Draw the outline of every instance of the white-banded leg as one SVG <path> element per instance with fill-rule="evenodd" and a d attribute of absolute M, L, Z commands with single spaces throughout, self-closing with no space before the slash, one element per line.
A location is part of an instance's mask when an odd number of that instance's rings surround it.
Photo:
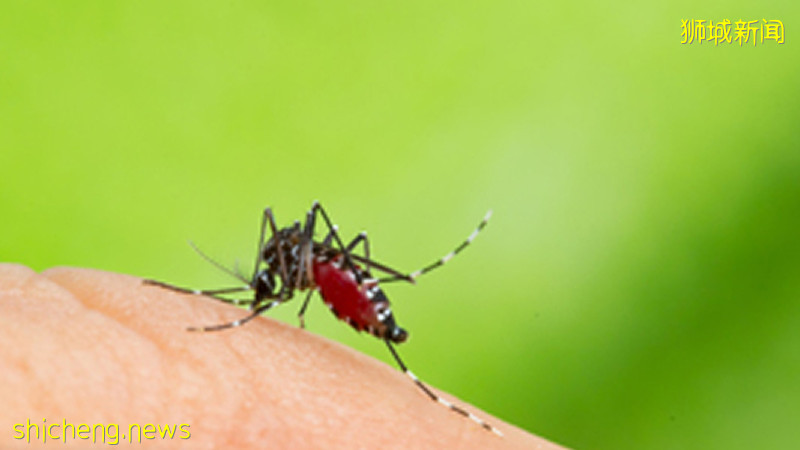
<path fill-rule="evenodd" d="M 403 372 L 432 400 L 445 406 L 457 413 L 472 420 L 485 429 L 495 433 L 500 436 L 504 436 L 498 429 L 473 414 L 441 397 L 435 393 L 425 384 L 420 381 L 407 367 L 403 362 L 389 340 L 384 340 L 393 356 Z"/>
<path fill-rule="evenodd" d="M 433 263 L 407 275 L 400 274 L 377 280 L 380 282 L 405 281 L 410 281 L 412 282 L 417 278 L 445 264 L 462 251 L 473 241 L 486 225 L 491 217 L 493 211 L 489 210 L 476 228 L 465 241 L 464 241 L 452 251 L 440 259 Z"/>
<path fill-rule="evenodd" d="M 201 332 L 207 332 L 224 330 L 225 329 L 237 327 L 242 325 L 257 317 L 282 302 L 279 300 L 272 300 L 256 308 L 248 315 L 240 319 L 226 323 L 217 325 L 198 327 L 188 327 L 186 331 Z"/>
<path fill-rule="evenodd" d="M 349 256 L 354 260 L 391 276 L 378 279 L 379 282 L 406 281 L 411 283 L 415 283 L 415 279 L 422 275 L 431 271 L 443 265 L 459 253 L 474 240 L 477 235 L 485 226 L 491 216 L 491 209 L 478 226 L 469 237 L 454 250 L 442 258 L 424 268 L 408 274 L 403 273 L 386 265 L 367 257 L 352 253 Z"/>
<path fill-rule="evenodd" d="M 239 287 L 223 288 L 219 289 L 203 290 L 191 289 L 180 287 L 159 281 L 148 279 L 143 280 L 143 284 L 156 286 L 177 292 L 189 294 L 207 296 L 226 303 L 237 305 L 244 305 L 252 303 L 254 300 L 236 300 L 218 296 L 218 295 L 247 291 L 254 289 L 250 285 L 246 285 Z"/>

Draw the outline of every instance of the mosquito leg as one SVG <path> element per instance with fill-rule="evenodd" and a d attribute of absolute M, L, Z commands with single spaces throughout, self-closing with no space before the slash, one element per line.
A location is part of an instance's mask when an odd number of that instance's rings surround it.
<path fill-rule="evenodd" d="M 304 316 L 308 305 L 312 295 L 316 290 L 310 289 L 306 297 L 298 314 L 299 324 L 300 322 L 300 328 L 305 328 L 305 323 Z"/>
<path fill-rule="evenodd" d="M 471 244 L 472 242 L 487 224 L 492 214 L 490 209 L 485 216 L 468 238 L 452 251 L 437 261 L 423 268 L 409 274 L 398 276 L 397 275 L 377 280 L 380 282 L 405 281 L 414 280 L 422 275 L 427 273 L 445 264 Z"/>
<path fill-rule="evenodd" d="M 371 268 L 372 264 L 370 257 L 370 249 L 369 242 L 365 230 L 357 235 L 346 247 L 345 251 L 349 253 L 353 256 L 352 252 L 359 243 L 361 242 L 364 253 L 364 261 L 366 268 L 366 272 L 369 273 Z"/>
<path fill-rule="evenodd" d="M 411 283 L 415 282 L 413 278 L 408 274 L 404 274 L 398 270 L 391 268 L 384 264 L 378 262 L 373 259 L 368 259 L 357 254 L 351 254 L 350 255 L 353 260 L 390 275 L 388 278 L 378 280 L 379 282 L 384 280 L 395 281 L 407 281 Z"/>
<path fill-rule="evenodd" d="M 251 279 L 255 279 L 259 270 L 259 266 L 262 260 L 263 256 L 263 250 L 267 224 L 268 221 L 274 221 L 272 213 L 271 208 L 267 207 L 263 212 L 258 243 L 257 247 L 256 258 Z"/>
<path fill-rule="evenodd" d="M 196 332 L 206 332 L 217 331 L 240 326 L 257 317 L 282 302 L 278 300 L 274 300 L 268 302 L 261 306 L 255 309 L 248 315 L 240 319 L 230 322 L 218 325 L 199 327 L 188 327 L 186 330 Z"/>
<path fill-rule="evenodd" d="M 330 247 L 331 246 L 331 242 L 333 238 L 333 232 L 337 232 L 338 232 L 338 228 L 339 227 L 335 226 L 333 231 L 328 233 L 324 240 L 323 239 L 322 245 L 326 247 Z"/>
<path fill-rule="evenodd" d="M 295 278 L 294 288 L 299 290 L 303 289 L 303 282 L 307 280 L 309 286 L 314 286 L 313 260 L 315 217 L 312 211 L 307 212 L 306 221 L 300 234 L 299 253 L 299 261 L 296 280 Z M 302 315 L 305 309 L 305 304 L 301 311 L 300 316 L 301 328 L 304 328 L 303 318 Z M 307 298 L 305 303 L 309 302 Z"/>
<path fill-rule="evenodd" d="M 310 220 L 312 228 L 318 211 L 321 214 L 330 232 L 340 249 L 341 249 L 344 256 L 346 266 L 352 270 L 358 284 L 361 284 L 363 280 L 359 271 L 355 270 L 355 266 L 352 260 L 349 252 L 344 245 L 337 231 L 337 227 L 331 221 L 327 213 L 318 201 L 315 201 L 312 205 L 307 223 L 307 225 Z"/>
<path fill-rule="evenodd" d="M 271 208 L 267 207 L 264 211 L 261 226 L 258 249 L 252 279 L 255 280 L 259 270 L 259 266 L 263 259 L 262 251 L 265 244 L 266 231 L 267 223 L 269 226 L 273 237 L 277 240 L 279 237 L 279 233 Z M 276 242 L 276 246 L 281 274 L 280 273 L 282 282 L 288 281 L 288 274 L 286 260 L 282 248 L 281 242 Z"/>
<path fill-rule="evenodd" d="M 173 291 L 182 293 L 207 296 L 227 303 L 236 304 L 247 304 L 218 296 L 221 294 L 225 294 L 246 291 L 254 289 L 249 285 L 245 285 L 240 287 L 236 287 L 208 290 L 200 290 L 183 288 L 155 280 L 145 279 L 142 284 L 157 286 Z"/>
<path fill-rule="evenodd" d="M 211 297 L 219 301 L 236 306 L 250 306 L 254 303 L 254 299 L 233 299 L 218 297 Z"/>
<path fill-rule="evenodd" d="M 398 281 L 403 281 L 415 283 L 416 278 L 437 268 L 445 264 L 456 255 L 462 251 L 474 240 L 477 235 L 486 225 L 491 215 L 491 211 L 489 211 L 478 226 L 469 237 L 456 248 L 456 249 L 435 262 L 421 269 L 411 273 L 406 274 L 374 260 L 367 256 L 362 256 L 350 252 L 358 242 L 354 243 L 360 236 L 355 239 L 348 246 L 344 248 L 346 255 L 353 260 L 389 275 L 390 276 L 378 279 L 378 282 L 382 283 Z M 329 233 L 322 245 L 329 246 L 330 242 L 333 237 L 333 233 Z M 366 237 L 362 238 L 366 241 Z"/>
<path fill-rule="evenodd" d="M 503 437 L 503 435 L 499 430 L 473 414 L 439 396 L 431 390 L 428 386 L 423 383 L 408 369 L 399 356 L 391 342 L 388 340 L 384 340 L 393 356 L 403 372 L 431 399 L 447 407 L 453 411 L 472 420 L 485 429 L 493 432 Z"/>

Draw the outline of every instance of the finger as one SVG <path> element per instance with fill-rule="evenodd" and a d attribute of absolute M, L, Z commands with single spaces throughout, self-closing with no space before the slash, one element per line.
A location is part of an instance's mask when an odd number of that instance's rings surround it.
<path fill-rule="evenodd" d="M 5 405 L 0 412 L 0 436 L 8 436 L 13 424 L 29 422 L 116 423 L 123 434 L 130 424 L 188 424 L 191 438 L 157 439 L 159 445 L 173 446 L 298 447 L 320 448 L 454 446 L 469 448 L 558 448 L 549 443 L 494 418 L 458 400 L 454 400 L 499 428 L 506 435 L 500 438 L 428 399 L 397 370 L 338 344 L 293 327 L 262 317 L 245 326 L 223 332 L 191 333 L 184 330 L 191 325 L 222 323 L 242 317 L 247 312 L 200 296 L 180 294 L 143 284 L 140 278 L 85 269 L 55 268 L 39 274 L 19 265 L 0 265 L 0 355 L 0 397 Z M 67 440 L 77 446 L 86 442 Z"/>

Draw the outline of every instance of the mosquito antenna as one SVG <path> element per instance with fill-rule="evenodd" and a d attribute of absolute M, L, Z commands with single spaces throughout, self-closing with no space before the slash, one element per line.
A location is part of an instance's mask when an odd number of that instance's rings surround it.
<path fill-rule="evenodd" d="M 241 263 L 240 259 L 237 258 L 234 263 L 233 271 L 237 274 L 238 274 L 237 278 L 241 280 L 246 278 L 241 269 Z"/>
<path fill-rule="evenodd" d="M 188 241 L 188 243 L 194 251 L 198 253 L 201 257 L 219 269 L 227 273 L 237 279 L 249 285 L 250 281 L 240 274 L 224 266 L 213 259 L 201 251 L 192 241 Z"/>

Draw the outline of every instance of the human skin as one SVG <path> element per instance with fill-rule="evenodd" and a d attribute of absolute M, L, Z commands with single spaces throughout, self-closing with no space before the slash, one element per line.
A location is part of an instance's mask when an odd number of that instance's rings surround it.
<path fill-rule="evenodd" d="M 224 323 L 242 317 L 244 311 L 206 297 L 182 294 L 143 284 L 141 278 L 89 269 L 53 268 L 39 274 L 21 265 L 0 263 L 0 448 L 42 446 L 42 440 L 15 440 L 14 424 L 64 424 L 118 424 L 120 436 L 127 433 L 129 424 L 188 424 L 189 439 L 179 430 L 173 439 L 134 440 L 134 445 L 192 448 L 525 448 L 555 449 L 560 447 L 513 426 L 448 395 L 442 395 L 500 429 L 502 438 L 426 397 L 406 376 L 396 369 L 346 347 L 293 326 L 262 317 L 236 329 L 210 333 L 186 332 L 187 325 Z M 85 447 L 90 442 L 69 436 L 67 446 Z M 65 446 L 63 441 L 46 444 Z"/>

